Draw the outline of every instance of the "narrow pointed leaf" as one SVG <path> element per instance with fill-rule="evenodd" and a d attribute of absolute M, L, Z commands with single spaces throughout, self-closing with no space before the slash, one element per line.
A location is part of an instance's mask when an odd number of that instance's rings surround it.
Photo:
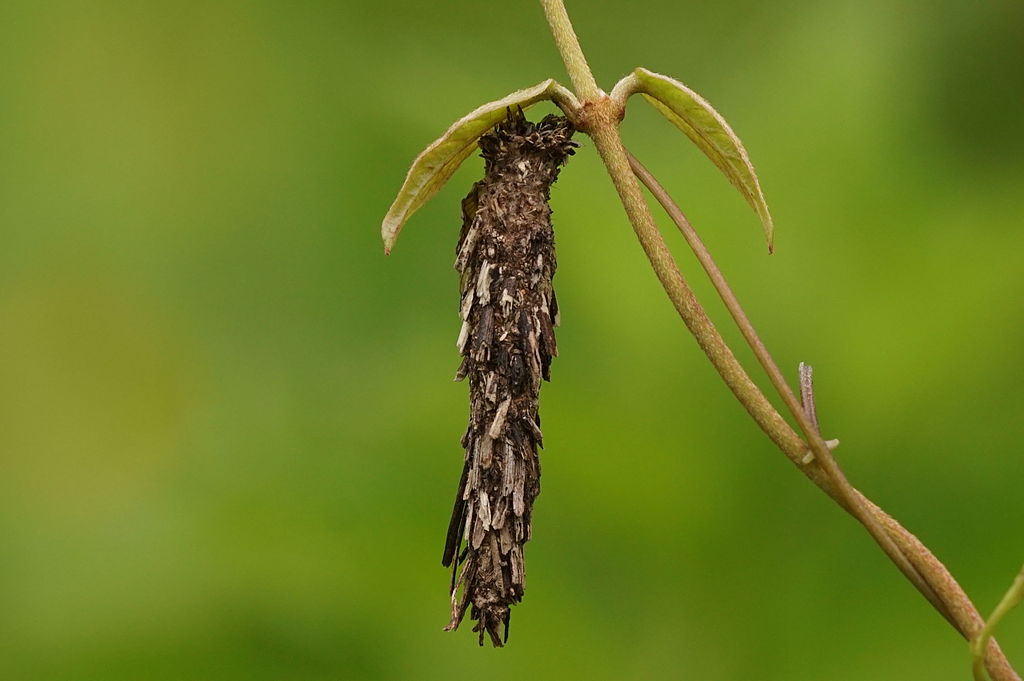
<path fill-rule="evenodd" d="M 760 218 L 763 226 L 770 252 L 773 248 L 774 228 L 772 219 L 755 171 L 743 144 L 722 116 L 702 97 L 675 79 L 638 67 L 634 72 L 636 80 L 636 89 L 692 141 L 726 176 L 744 197 Z"/>
<path fill-rule="evenodd" d="M 438 139 L 426 148 L 414 161 L 396 198 L 387 213 L 382 224 L 382 235 L 386 253 L 390 252 L 402 227 L 411 215 L 440 190 L 465 159 L 469 157 L 477 147 L 478 139 L 506 117 L 506 108 L 519 106 L 525 109 L 538 101 L 551 98 L 553 92 L 565 90 L 551 78 L 532 87 L 514 92 L 502 99 L 485 104 L 458 120 Z"/>

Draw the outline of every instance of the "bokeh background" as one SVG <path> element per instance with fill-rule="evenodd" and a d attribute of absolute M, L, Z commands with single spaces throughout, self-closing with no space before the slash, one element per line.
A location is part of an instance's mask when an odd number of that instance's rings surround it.
<path fill-rule="evenodd" d="M 544 478 L 527 555 L 528 587 L 505 650 L 478 649 L 468 628 L 446 635 L 448 576 L 438 563 L 460 466 L 467 386 L 450 382 L 457 363 L 457 280 L 451 267 L 461 198 L 482 170 L 476 157 L 410 222 L 390 259 L 382 256 L 378 224 L 418 151 L 474 106 L 552 76 L 568 83 L 536 2 L 8 1 L 0 3 L 0 668 L 4 679 L 106 680 L 259 679 L 380 681 L 414 679 L 965 679 L 967 647 L 898 574 L 861 529 L 799 475 L 746 417 L 689 338 L 647 266 L 588 139 L 554 188 L 562 318 L 553 382 L 543 390 Z M 799 360 L 816 366 L 819 416 L 851 480 L 931 545 L 987 613 L 1024 559 L 1021 443 L 1024 439 L 1024 6 L 1018 1 L 857 0 L 689 3 L 646 1 L 568 5 L 599 81 L 607 89 L 637 64 L 675 76 L 703 94 L 733 123 L 756 163 L 777 224 L 777 253 L 767 256 L 756 218 L 715 168 L 638 98 L 622 128 L 630 146 L 662 178 L 703 234 L 780 364 L 794 377 Z M 677 236 L 665 231 L 721 328 L 730 327 Z M 1000 637 L 1011 657 L 1024 664 L 1024 615 L 1009 618 Z"/>

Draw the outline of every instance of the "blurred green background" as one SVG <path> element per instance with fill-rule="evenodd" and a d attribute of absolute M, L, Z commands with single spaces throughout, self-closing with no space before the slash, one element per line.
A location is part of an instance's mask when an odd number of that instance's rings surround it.
<path fill-rule="evenodd" d="M 457 281 L 452 265 L 461 199 L 482 169 L 475 156 L 409 224 L 390 259 L 382 256 L 378 226 L 413 157 L 457 118 L 481 103 L 552 76 L 568 84 L 537 2 L 6 1 L 0 5 L 0 668 L 4 679 L 107 680 L 252 679 L 337 680 L 474 679 L 968 679 L 967 647 L 898 574 L 860 528 L 801 477 L 746 417 L 689 338 L 647 266 L 588 138 L 554 189 L 562 319 L 553 383 L 543 389 L 544 477 L 527 557 L 528 587 L 505 650 L 478 649 L 469 628 L 446 635 L 448 577 L 438 561 L 462 458 L 467 386 L 450 382 L 457 363 Z M 791 377 L 799 360 L 816 366 L 819 417 L 852 481 L 919 535 L 948 565 L 987 614 L 1022 561 L 1024 401 L 1024 3 L 882 0 L 685 3 L 646 1 L 568 5 L 599 81 L 606 90 L 637 64 L 675 76 L 706 96 L 731 122 L 754 158 L 777 223 L 777 254 L 767 257 L 755 216 L 711 164 L 638 98 L 622 128 L 628 143 L 674 193 L 710 246 L 769 346 Z M 665 231 L 721 328 L 729 326 L 678 237 Z M 1015 614 L 1000 636 L 1010 657 L 1024 664 L 1024 614 Z"/>

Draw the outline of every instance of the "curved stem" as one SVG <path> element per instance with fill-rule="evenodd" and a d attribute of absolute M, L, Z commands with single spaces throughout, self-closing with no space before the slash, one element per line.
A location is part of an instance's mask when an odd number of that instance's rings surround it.
<path fill-rule="evenodd" d="M 817 462 L 832 482 L 842 504 L 864 527 L 901 571 L 937 610 L 952 623 L 949 613 L 928 582 L 905 557 L 879 523 L 862 505 L 817 429 L 786 381 L 706 247 L 685 216 L 655 177 L 631 154 L 627 152 L 631 169 L 656 198 L 675 223 L 692 249 L 742 334 L 789 410 L 800 426 Z"/>
<path fill-rule="evenodd" d="M 590 134 L 606 166 L 643 249 L 662 285 L 681 318 L 728 387 L 769 437 L 785 451 L 801 450 L 801 458 L 807 447 L 774 408 L 742 367 L 709 318 L 679 270 L 654 222 L 649 209 L 630 170 L 627 156 L 615 127 L 597 124 L 592 127 Z"/>
<path fill-rule="evenodd" d="M 973 604 L 942 564 L 916 538 L 854 488 L 846 480 L 827 447 L 735 301 L 737 323 L 748 328 L 751 336 L 745 335 L 807 439 L 804 443 L 749 377 L 706 314 L 678 268 L 654 221 L 641 191 L 617 128 L 622 106 L 603 94 L 594 80 L 561 0 L 541 0 L 548 22 L 583 107 L 589 107 L 584 130 L 593 139 L 643 249 L 668 296 L 695 339 L 732 392 L 756 422 L 804 474 L 862 523 L 906 576 L 962 635 L 971 640 L 984 624 Z M 993 640 L 988 640 L 986 667 L 997 681 L 1021 681 Z M 809 446 L 815 456 L 809 465 L 801 465 Z"/>
<path fill-rule="evenodd" d="M 976 681 L 985 681 L 984 671 L 985 665 L 985 654 L 994 631 L 1006 614 L 1024 600 L 1024 567 L 1015 578 L 1011 586 L 996 607 L 982 628 L 971 641 L 971 649 L 974 659 L 973 670 Z"/>
<path fill-rule="evenodd" d="M 904 574 L 961 635 L 971 641 L 985 623 L 967 595 L 941 562 L 911 533 L 848 483 L 826 446 L 825 451 L 839 475 L 839 479 L 814 465 L 800 465 L 806 449 L 794 432 L 792 437 L 801 443 L 801 447 L 790 449 L 780 446 L 787 455 L 813 482 L 862 523 L 873 534 L 880 529 L 888 541 L 878 542 L 884 549 L 887 545 L 895 552 L 886 551 Z M 630 156 L 632 168 L 673 219 L 694 251 L 741 330 L 745 327 L 756 343 L 748 339 L 756 353 L 759 346 L 770 365 L 774 364 L 710 254 L 685 216 L 657 180 L 634 158 Z M 1020 681 L 996 642 L 990 639 L 985 646 L 985 664 L 993 678 L 999 681 Z M 820 464 L 822 458 L 815 449 L 815 460 Z"/>
<path fill-rule="evenodd" d="M 580 107 L 580 103 L 573 92 L 556 82 L 552 88 L 550 95 L 552 102 L 559 107 L 568 119 L 576 125 L 579 118 L 577 118 Z"/>
<path fill-rule="evenodd" d="M 591 137 L 605 164 L 639 240 L 659 279 L 684 322 L 727 385 L 758 424 L 779 447 L 786 451 L 798 448 L 806 452 L 806 447 L 746 373 L 713 325 L 677 267 L 657 227 L 632 171 L 618 131 L 617 107 L 607 98 L 600 98 L 601 93 L 590 71 L 561 0 L 541 0 L 559 50 L 584 106 L 590 105 L 592 111 L 588 117 L 586 131 Z"/>

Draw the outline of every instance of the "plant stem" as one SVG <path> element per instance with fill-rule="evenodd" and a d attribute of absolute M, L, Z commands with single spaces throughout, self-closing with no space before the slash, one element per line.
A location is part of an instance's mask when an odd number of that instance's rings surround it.
<path fill-rule="evenodd" d="M 540 0 L 557 46 L 578 96 L 583 100 L 592 100 L 597 98 L 601 93 L 586 60 L 562 0 Z"/>
<path fill-rule="evenodd" d="M 969 641 L 984 623 L 967 596 L 942 564 L 913 535 L 850 485 L 751 325 L 709 256 L 710 273 L 717 272 L 724 291 L 735 304 L 729 310 L 808 440 L 799 437 L 749 377 L 706 314 L 681 273 L 657 227 L 641 191 L 618 130 L 622 108 L 598 88 L 561 0 L 541 0 L 557 46 L 582 103 L 574 116 L 594 142 L 643 249 L 668 296 L 695 339 L 732 392 L 770 438 L 818 486 L 865 526 L 879 545 L 907 577 L 936 608 Z M 986 666 L 996 681 L 1021 681 L 992 639 L 987 645 Z M 815 455 L 811 465 L 799 464 L 807 453 L 808 445 Z"/>
<path fill-rule="evenodd" d="M 657 227 L 630 167 L 627 154 L 618 132 L 616 108 L 607 97 L 602 97 L 587 64 L 561 0 L 541 0 L 559 50 L 570 76 L 580 92 L 581 108 L 590 106 L 592 111 L 587 118 L 587 130 L 605 164 L 639 240 L 661 283 L 684 322 L 727 385 L 770 438 L 785 451 L 800 446 L 799 439 L 749 377 L 712 324 L 676 265 Z M 583 86 L 590 87 L 590 96 L 582 91 Z"/>
<path fill-rule="evenodd" d="M 654 222 L 640 189 L 629 168 L 627 156 L 615 127 L 595 124 L 589 133 L 606 165 L 639 240 L 655 272 L 680 316 L 726 384 L 769 437 L 785 450 L 806 448 L 789 426 L 749 377 L 712 323 L 679 270 Z"/>
<path fill-rule="evenodd" d="M 790 449 L 780 446 L 790 459 L 821 489 L 865 525 L 869 532 L 883 530 L 888 542 L 877 542 L 884 548 L 889 543 L 898 555 L 885 551 L 914 585 L 960 634 L 971 641 L 984 623 L 970 599 L 941 562 L 910 532 L 849 484 L 839 469 L 827 448 L 828 458 L 839 473 L 839 488 L 835 487 L 836 478 L 814 465 L 801 465 L 806 445 L 792 432 L 792 439 L 800 443 L 800 447 Z M 710 254 L 685 216 L 653 175 L 630 155 L 632 166 L 637 175 L 657 198 L 685 236 L 741 330 L 745 325 L 757 343 L 750 343 L 756 352 L 758 345 L 767 354 L 756 333 Z M 1019 681 L 1019 677 L 1009 664 L 994 640 L 990 640 L 985 647 L 987 654 L 985 661 L 993 678 L 1003 681 Z M 870 523 L 863 523 L 862 517 L 870 518 Z M 775 365 L 768 354 L 766 359 Z"/>
<path fill-rule="evenodd" d="M 1003 597 L 982 628 L 971 642 L 971 650 L 974 658 L 973 665 L 973 671 L 976 681 L 985 681 L 985 652 L 988 648 L 993 632 L 1008 612 L 1024 601 L 1024 568 L 1022 568 L 1009 589 Z"/>
<path fill-rule="evenodd" d="M 651 192 L 676 224 L 698 259 L 736 324 L 789 410 L 800 426 L 815 456 L 815 460 L 831 481 L 839 502 L 863 525 L 883 550 L 911 582 L 941 614 L 953 623 L 947 610 L 925 578 L 910 563 L 874 517 L 863 506 L 842 472 L 814 424 L 792 391 L 703 242 L 685 216 L 654 176 L 633 156 L 627 152 L 631 169 Z M 798 461 L 791 455 L 794 464 L 803 465 L 803 457 Z"/>

